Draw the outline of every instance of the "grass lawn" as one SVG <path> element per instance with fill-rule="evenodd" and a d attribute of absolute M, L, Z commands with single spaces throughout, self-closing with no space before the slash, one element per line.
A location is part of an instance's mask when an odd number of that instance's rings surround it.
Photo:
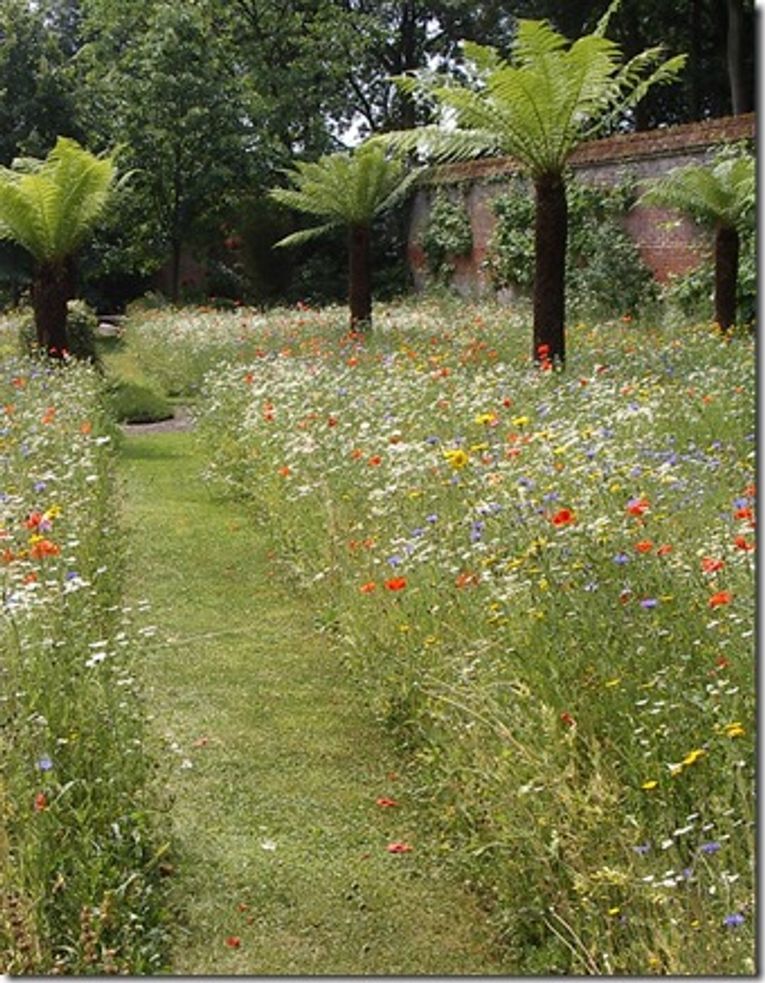
<path fill-rule="evenodd" d="M 510 972 L 492 949 L 484 919 L 471 896 L 425 859 L 395 772 L 400 766 L 358 692 L 352 689 L 331 639 L 319 632 L 305 596 L 296 597 L 272 574 L 264 534 L 245 513 L 212 499 L 198 476 L 202 464 L 187 433 L 127 437 L 122 447 L 126 524 L 132 547 L 128 589 L 131 600 L 149 599 L 151 623 L 158 625 L 156 654 L 144 673 L 156 733 L 165 744 L 176 849 L 174 879 L 179 916 L 172 971 L 177 974 L 338 975 L 486 975 Z M 389 843 L 412 845 L 412 852 L 389 853 Z M 399 806 L 378 806 L 380 796 L 399 801 Z"/>

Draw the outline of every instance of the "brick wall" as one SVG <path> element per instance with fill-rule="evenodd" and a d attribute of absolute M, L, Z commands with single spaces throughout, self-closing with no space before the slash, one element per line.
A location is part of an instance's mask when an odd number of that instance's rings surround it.
<path fill-rule="evenodd" d="M 579 179 L 594 184 L 613 186 L 631 178 L 640 183 L 665 173 L 675 167 L 707 161 L 720 143 L 755 138 L 755 115 L 751 113 L 629 134 L 623 134 L 584 144 L 571 156 L 571 167 Z M 437 167 L 428 184 L 417 192 L 412 209 L 408 240 L 408 255 L 416 286 L 421 289 L 426 279 L 426 261 L 421 245 L 422 235 L 427 224 L 431 197 L 437 188 L 443 188 L 454 200 L 464 199 L 470 218 L 474 243 L 472 255 L 457 260 L 453 284 L 463 294 L 481 295 L 491 292 L 491 284 L 481 267 L 495 221 L 491 206 L 492 199 L 506 190 L 507 181 L 519 172 L 517 166 L 510 158 L 494 158 Z M 635 241 L 644 260 L 659 281 L 664 281 L 670 273 L 683 273 L 696 266 L 705 236 L 689 219 L 664 209 L 639 205 L 626 216 L 625 226 Z"/>

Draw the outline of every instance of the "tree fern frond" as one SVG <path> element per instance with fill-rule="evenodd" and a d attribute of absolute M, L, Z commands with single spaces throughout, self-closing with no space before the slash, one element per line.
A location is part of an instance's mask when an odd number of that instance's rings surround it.
<path fill-rule="evenodd" d="M 320 226 L 314 226 L 291 233 L 274 244 L 275 247 L 280 247 L 296 246 L 320 237 L 330 231 L 339 227 L 339 223 L 335 222 L 331 222 Z"/>

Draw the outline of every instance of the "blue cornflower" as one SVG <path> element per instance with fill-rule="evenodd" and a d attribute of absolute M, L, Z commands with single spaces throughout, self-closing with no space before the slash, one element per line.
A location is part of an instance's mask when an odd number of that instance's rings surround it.
<path fill-rule="evenodd" d="M 652 598 L 645 598 L 640 601 L 640 605 L 645 609 L 651 609 L 656 607 L 658 603 L 656 599 Z"/>
<path fill-rule="evenodd" d="M 37 767 L 42 771 L 49 771 L 53 769 L 53 762 L 49 756 L 43 755 L 37 762 Z"/>
<path fill-rule="evenodd" d="M 403 562 L 403 558 L 398 554 L 390 556 L 387 560 L 388 564 L 394 568 L 399 566 Z"/>
<path fill-rule="evenodd" d="M 433 513 L 426 516 L 426 521 L 431 524 L 435 524 L 438 520 L 438 518 L 437 514 Z"/>
<path fill-rule="evenodd" d="M 745 916 L 740 912 L 736 912 L 726 916 L 723 920 L 723 924 L 728 927 L 737 927 L 743 924 L 745 920 Z"/>
<path fill-rule="evenodd" d="M 476 521 L 471 524 L 470 539 L 471 543 L 475 543 L 481 540 L 483 531 L 485 527 L 485 523 L 481 521 Z"/>
<path fill-rule="evenodd" d="M 619 565 L 623 565 L 630 562 L 630 558 L 626 553 L 620 552 L 613 557 L 613 562 Z"/>
<path fill-rule="evenodd" d="M 642 856 L 648 853 L 651 848 L 649 843 L 634 845 L 633 848 L 634 852 Z"/>
<path fill-rule="evenodd" d="M 700 849 L 702 853 L 709 854 L 713 854 L 717 852 L 721 849 L 721 844 L 716 841 L 711 841 L 701 845 Z"/>

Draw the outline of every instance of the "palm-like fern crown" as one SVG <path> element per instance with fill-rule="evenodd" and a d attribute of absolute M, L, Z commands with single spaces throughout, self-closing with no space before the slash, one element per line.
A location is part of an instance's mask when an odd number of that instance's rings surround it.
<path fill-rule="evenodd" d="M 388 157 L 381 146 L 361 145 L 354 153 L 340 153 L 324 156 L 314 163 L 298 162 L 293 170 L 287 172 L 293 188 L 274 188 L 269 192 L 272 198 L 292 208 L 326 220 L 324 224 L 297 232 L 282 239 L 277 245 L 294 245 L 321 234 L 337 226 L 369 225 L 377 214 L 389 208 L 404 196 L 418 176 L 419 170 L 407 172 L 403 160 Z"/>
<path fill-rule="evenodd" d="M 115 177 L 115 166 L 112 157 L 96 157 L 72 139 L 59 137 L 55 146 L 43 161 L 26 158 L 14 160 L 12 168 L 0 168 L 0 239 L 10 239 L 21 245 L 39 262 L 59 262 L 75 252 L 81 244 L 104 209 Z"/>
<path fill-rule="evenodd" d="M 736 227 L 748 220 L 753 220 L 756 188 L 755 160 L 752 155 L 722 158 L 710 165 L 691 165 L 673 170 L 663 178 L 658 179 L 640 199 L 641 203 L 665 206 L 689 214 L 702 223 Z"/>
<path fill-rule="evenodd" d="M 533 177 L 562 171 L 570 154 L 580 143 L 604 131 L 639 102 L 652 85 L 673 80 L 686 60 L 682 55 L 663 61 L 662 46 L 651 47 L 622 65 L 620 46 L 604 37 L 608 21 L 619 3 L 614 0 L 594 32 L 571 43 L 545 21 L 519 20 L 510 61 L 503 60 L 493 48 L 466 42 L 462 46 L 472 69 L 472 82 L 439 84 L 432 77 L 408 76 L 396 80 L 408 93 L 432 98 L 443 108 L 451 130 L 436 125 L 379 137 L 402 150 L 424 150 L 436 160 L 464 159 L 487 153 L 514 156 Z"/>

